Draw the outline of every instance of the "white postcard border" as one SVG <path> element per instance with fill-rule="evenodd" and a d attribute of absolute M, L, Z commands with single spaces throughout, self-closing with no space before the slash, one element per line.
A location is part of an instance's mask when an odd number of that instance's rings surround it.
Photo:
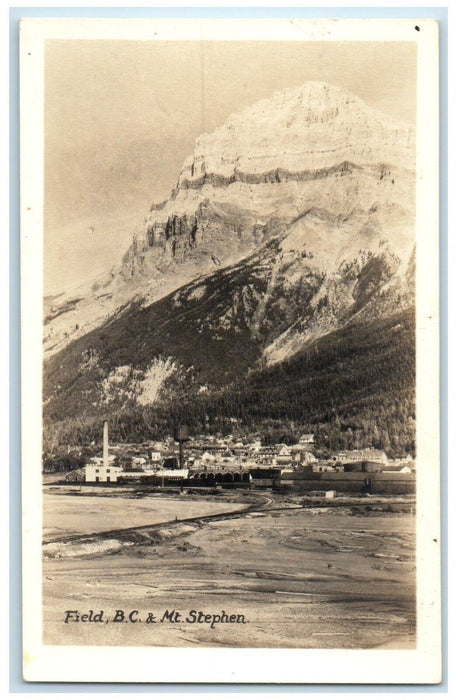
<path fill-rule="evenodd" d="M 436 20 L 412 19 L 396 20 L 224 19 L 26 19 L 21 24 L 20 70 L 21 80 L 21 208 L 22 392 L 24 678 L 36 681 L 184 682 L 380 683 L 435 683 L 441 680 L 439 414 L 439 313 L 438 40 L 438 26 Z M 257 649 L 208 649 L 124 647 L 54 647 L 42 645 L 41 556 L 41 415 L 43 203 L 43 145 L 44 45 L 47 38 L 108 38 L 149 40 L 178 39 L 235 39 L 347 41 L 416 41 L 418 50 L 417 191 L 417 421 L 418 431 L 417 486 L 417 595 L 418 633 L 416 650 L 349 650 Z"/>

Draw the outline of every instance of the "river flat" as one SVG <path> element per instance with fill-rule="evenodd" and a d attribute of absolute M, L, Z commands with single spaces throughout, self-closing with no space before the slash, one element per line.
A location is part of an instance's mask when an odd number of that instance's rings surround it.
<path fill-rule="evenodd" d="M 239 510 L 243 506 L 238 502 L 231 503 L 226 501 L 220 502 L 203 498 L 195 499 L 177 496 L 147 495 L 141 498 L 136 497 L 134 493 L 125 495 L 117 495 L 105 490 L 105 495 L 95 495 L 43 493 L 43 534 L 45 541 L 80 534 L 87 534 L 125 528 L 138 527 L 187 518 L 204 516 L 220 512 L 229 512 Z"/>
<path fill-rule="evenodd" d="M 44 559 L 44 640 L 49 644 L 267 647 L 298 648 L 413 648 L 415 643 L 415 516 L 409 512 L 361 512 L 348 508 L 286 508 L 207 522 L 166 524 L 123 536 L 94 537 L 89 544 L 83 538 L 50 550 Z M 104 624 L 65 622 L 65 610 L 103 612 Z M 116 610 L 137 611 L 134 622 L 120 625 L 114 622 Z M 211 623 L 213 616 L 223 616 L 222 611 L 240 621 Z M 193 500 L 192 512 L 207 510 L 208 500 Z M 141 506 L 138 519 L 144 525 L 144 500 L 132 501 L 135 508 Z M 192 611 L 201 612 L 210 622 L 195 622 Z M 163 509 L 166 516 L 175 505 L 175 498 Z M 155 617 L 155 623 L 145 623 L 150 613 Z M 132 521 L 124 510 L 121 522 Z M 172 610 L 180 617 L 170 620 Z M 214 503 L 219 513 L 222 503 Z"/>

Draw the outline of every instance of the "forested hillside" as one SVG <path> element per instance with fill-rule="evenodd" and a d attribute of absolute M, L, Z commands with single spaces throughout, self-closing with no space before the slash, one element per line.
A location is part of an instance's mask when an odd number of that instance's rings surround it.
<path fill-rule="evenodd" d="M 414 312 L 409 310 L 388 318 L 358 325 L 354 324 L 320 338 L 294 357 L 275 366 L 254 372 L 215 392 L 191 392 L 162 401 L 157 405 L 133 406 L 110 415 L 110 433 L 113 441 L 141 441 L 163 437 L 179 422 L 187 422 L 192 433 L 257 434 L 265 442 L 294 442 L 302 431 L 315 432 L 317 445 L 323 451 L 371 446 L 384 449 L 391 455 L 413 454 L 415 449 L 415 329 Z M 82 445 L 100 441 L 100 415 L 80 416 L 49 424 L 46 446 L 62 444 Z"/>

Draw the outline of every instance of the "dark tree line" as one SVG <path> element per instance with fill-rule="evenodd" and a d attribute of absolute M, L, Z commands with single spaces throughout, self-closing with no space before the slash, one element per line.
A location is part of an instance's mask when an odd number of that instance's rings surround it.
<path fill-rule="evenodd" d="M 187 423 L 192 434 L 256 434 L 265 443 L 294 442 L 302 432 L 315 432 L 317 444 L 323 453 L 343 449 L 355 449 L 370 446 L 383 449 L 390 455 L 415 454 L 415 332 L 414 315 L 410 310 L 390 319 L 384 319 L 335 331 L 287 361 L 240 377 L 222 388 L 214 388 L 206 393 L 199 393 L 196 386 L 174 387 L 174 396 L 153 406 L 130 405 L 109 412 L 111 440 L 121 442 L 140 442 L 170 434 L 177 423 Z M 45 446 L 88 445 L 101 441 L 101 415 L 94 412 L 83 416 L 45 420 Z"/>

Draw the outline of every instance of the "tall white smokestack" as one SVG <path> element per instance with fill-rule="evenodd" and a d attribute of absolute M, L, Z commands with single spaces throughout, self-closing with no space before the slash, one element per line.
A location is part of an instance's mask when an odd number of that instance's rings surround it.
<path fill-rule="evenodd" d="M 103 431 L 103 465 L 104 469 L 107 469 L 109 465 L 108 448 L 108 421 L 104 420 Z"/>

